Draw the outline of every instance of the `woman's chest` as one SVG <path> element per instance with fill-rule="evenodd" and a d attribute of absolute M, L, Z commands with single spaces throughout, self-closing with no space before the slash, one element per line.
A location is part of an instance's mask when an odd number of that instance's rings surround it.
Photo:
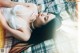
<path fill-rule="evenodd" d="M 20 15 L 20 17 L 21 17 L 27 21 L 31 21 L 30 22 L 36 19 L 36 17 L 38 14 L 37 10 L 36 9 L 28 8 L 28 10 L 26 10 L 22 13 L 25 15 Z"/>

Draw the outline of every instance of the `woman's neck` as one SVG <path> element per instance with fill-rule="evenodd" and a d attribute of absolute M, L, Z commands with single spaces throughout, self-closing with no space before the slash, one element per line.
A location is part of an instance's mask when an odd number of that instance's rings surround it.
<path fill-rule="evenodd" d="M 34 22 L 31 22 L 30 24 L 30 28 L 35 29 L 35 25 Z"/>
<path fill-rule="evenodd" d="M 31 21 L 30 23 L 30 27 L 34 29 L 36 28 L 36 20 L 38 18 L 39 14 L 37 16 L 36 14 L 36 19 L 35 20 Z"/>

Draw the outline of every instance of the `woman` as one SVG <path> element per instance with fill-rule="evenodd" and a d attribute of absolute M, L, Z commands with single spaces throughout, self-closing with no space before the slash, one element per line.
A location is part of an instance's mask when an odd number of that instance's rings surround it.
<path fill-rule="evenodd" d="M 38 36 L 39 34 L 42 35 L 43 33 L 42 34 L 40 32 L 36 31 L 39 30 L 40 31 L 41 29 L 40 30 L 41 26 L 45 26 L 46 24 L 50 23 L 50 22 L 53 23 L 53 24 L 50 25 L 53 25 L 55 23 L 53 21 L 54 20 L 55 16 L 53 14 L 50 14 L 50 13 L 41 13 L 41 14 L 39 14 L 35 17 L 34 21 L 32 21 L 34 19 L 27 21 L 27 26 L 30 27 L 34 28 L 35 26 L 36 30 L 35 29 L 33 29 L 33 32 L 31 32 L 31 30 L 29 28 L 26 28 L 26 27 L 21 27 L 20 28 L 18 27 L 18 29 L 17 30 L 15 30 L 9 27 L 6 21 L 4 18 L 2 18 L 4 16 L 0 15 L 1 17 L 0 17 L 0 20 L 3 20 L 3 21 L 1 21 L 5 29 L 14 34 L 13 36 L 18 39 L 21 40 L 25 42 L 28 41 L 29 43 L 37 44 L 45 40 L 41 39 L 41 41 L 38 41 L 36 42 L 36 40 L 39 40 L 39 39 L 35 39 L 33 37 L 35 37 L 37 33 Z M 47 30 L 42 30 L 42 32 L 46 32 L 44 34 L 47 35 L 46 33 L 48 32 Z M 51 34 L 49 31 L 48 35 Z M 42 29 L 46 28 L 46 27 L 43 27 Z M 51 29 L 48 29 L 50 31 L 52 28 Z M 33 43 L 34 41 L 35 40 L 35 43 Z M 34 34 L 35 36 L 33 36 Z M 33 37 L 31 37 L 32 35 Z M 34 24 L 34 27 L 33 27 Z M 46 25 L 49 26 L 49 25 Z M 31 40 L 30 37 L 31 37 Z M 49 37 L 52 38 L 52 37 Z M 44 39 L 47 40 L 47 39 Z M 31 33 L 33 33 L 31 34 Z M 27 34 L 29 34 L 27 35 Z M 29 7 L 29 6 L 28 6 Z M 21 17 L 21 16 L 20 16 Z M 33 16 L 32 16 L 33 17 Z M 31 17 L 30 17 L 31 18 Z M 40 27 L 40 28 L 39 28 Z M 50 28 L 50 27 L 49 28 Z M 52 30 L 53 31 L 53 30 Z M 29 40 L 29 41 L 28 40 Z"/>
<path fill-rule="evenodd" d="M 48 22 L 54 18 L 55 18 L 55 16 L 49 13 L 43 13 L 41 14 L 41 13 L 38 14 L 37 6 L 32 4 L 28 5 L 28 7 L 22 5 L 16 5 L 16 6 L 12 7 L 12 10 L 10 12 L 13 12 L 11 13 L 12 15 L 9 15 L 12 16 L 13 15 L 13 18 L 10 17 L 10 19 L 7 18 L 8 20 L 7 21 L 9 25 L 12 26 L 12 28 L 16 29 L 18 31 L 10 30 L 11 33 L 15 34 L 15 36 L 13 35 L 16 38 L 20 39 L 20 40 L 23 40 L 23 41 L 28 41 L 31 35 L 31 28 L 30 27 L 33 27 L 33 24 L 34 24 L 34 26 L 39 27 L 42 25 L 46 24 Z M 15 25 L 12 23 L 17 22 L 15 23 L 16 26 L 14 27 L 12 25 Z M 6 17 L 9 17 L 9 16 L 6 16 Z M 16 20 L 16 21 L 13 21 L 13 20 Z M 11 23 L 12 25 L 10 25 Z M 43 18 L 41 19 L 41 18 Z M 25 23 L 23 24 L 23 23 Z M 21 25 L 23 25 L 21 26 Z M 6 15 L 7 15 L 7 14 Z M 4 15 L 5 16 L 5 15 Z M 10 23 L 10 24 L 9 24 Z M 35 23 L 35 24 L 34 23 Z M 8 29 L 9 30 L 9 29 Z M 26 35 L 26 36 L 25 35 Z M 25 37 L 24 37 L 25 36 Z"/>

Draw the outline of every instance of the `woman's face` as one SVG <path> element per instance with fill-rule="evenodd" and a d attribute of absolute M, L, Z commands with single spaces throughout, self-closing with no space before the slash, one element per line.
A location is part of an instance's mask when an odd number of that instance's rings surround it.
<path fill-rule="evenodd" d="M 50 13 L 40 13 L 36 19 L 35 24 L 38 28 L 39 27 L 43 25 L 44 25 L 50 21 L 55 18 L 55 15 L 54 15 Z"/>

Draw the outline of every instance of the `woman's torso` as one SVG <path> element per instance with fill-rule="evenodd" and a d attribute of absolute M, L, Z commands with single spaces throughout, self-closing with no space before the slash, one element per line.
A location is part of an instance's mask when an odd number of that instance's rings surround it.
<path fill-rule="evenodd" d="M 32 6 L 27 7 L 22 5 L 15 5 L 17 6 L 13 7 L 13 10 L 12 10 L 15 16 L 15 13 L 17 17 L 18 16 L 26 20 L 26 21 L 29 20 L 29 21 L 35 19 L 37 18 L 32 16 L 36 16 L 38 14 L 37 7 L 38 6 L 34 7 L 34 4 L 32 8 Z"/>
<path fill-rule="evenodd" d="M 4 12 L 3 12 L 4 15 L 7 15 L 5 16 L 7 19 L 11 16 L 9 14 L 13 13 L 13 15 L 19 16 L 22 17 L 22 18 L 25 17 L 25 19 L 36 19 L 30 16 L 37 15 L 38 14 L 37 6 L 36 5 L 28 6 L 27 7 L 22 5 L 17 5 L 11 8 L 4 8 Z M 8 16 L 6 17 L 6 16 Z M 7 14 L 6 13 L 7 13 Z M 8 17 L 8 18 L 7 17 Z"/>
<path fill-rule="evenodd" d="M 4 8 L 3 14 L 4 14 L 4 16 L 9 23 L 9 25 L 11 25 L 11 27 L 15 29 L 16 28 L 14 25 L 18 25 L 19 26 L 19 25 L 23 25 L 23 24 L 21 24 L 21 23 L 26 23 L 24 24 L 26 26 L 27 24 L 26 24 L 28 22 L 34 21 L 36 19 L 36 16 L 38 14 L 37 7 L 36 5 L 30 6 L 29 7 L 28 6 L 27 7 L 22 5 L 17 5 L 11 8 Z M 17 23 L 18 23 L 18 24 Z M 20 23 L 20 24 L 19 23 Z"/>
<path fill-rule="evenodd" d="M 6 18 L 7 21 L 11 21 L 7 19 L 11 19 L 11 17 L 12 15 L 11 15 L 11 12 L 12 10 L 16 10 L 16 11 L 19 10 L 20 13 L 24 15 L 20 15 L 22 18 L 26 19 L 27 22 L 27 19 L 30 19 L 30 20 L 35 19 L 34 17 L 31 17 L 32 15 L 37 15 L 38 12 L 37 12 L 37 6 L 35 8 L 33 8 L 34 6 L 31 7 L 26 7 L 21 5 L 17 5 L 15 7 L 12 8 L 4 8 L 3 12 L 4 16 Z M 22 10 L 23 12 L 21 12 L 22 7 L 23 7 L 23 10 Z M 16 8 L 21 8 L 21 9 L 16 9 Z M 12 34 L 10 34 L 11 36 Z M 15 38 L 13 38 L 14 40 Z M 14 12 L 15 13 L 15 11 Z M 13 15 L 14 16 L 14 14 Z M 25 9 L 25 10 L 24 9 Z M 24 13 L 24 14 L 23 13 Z M 34 13 L 34 14 L 33 14 Z M 26 17 L 25 17 L 26 16 Z"/>

